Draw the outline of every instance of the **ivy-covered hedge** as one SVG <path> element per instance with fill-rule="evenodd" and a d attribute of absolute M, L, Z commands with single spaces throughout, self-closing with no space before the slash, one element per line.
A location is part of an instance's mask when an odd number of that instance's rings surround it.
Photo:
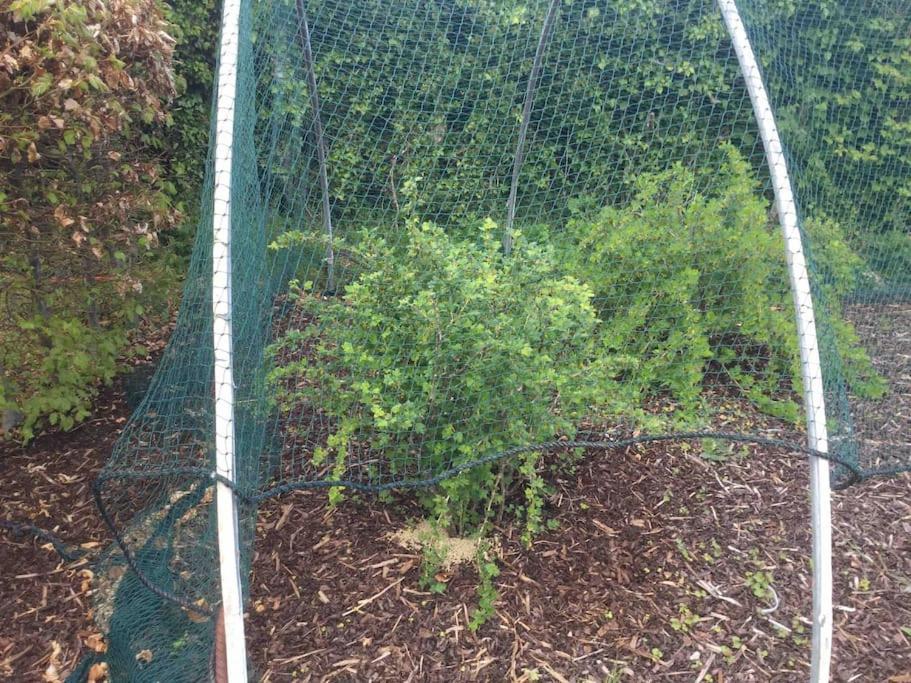
<path fill-rule="evenodd" d="M 338 217 L 404 209 L 442 224 L 503 216 L 525 87 L 547 3 L 512 0 L 398 3 L 393 10 L 379 0 L 359 0 L 356 12 L 337 0 L 312 0 L 308 3 L 324 121 L 329 143 L 330 188 Z M 685 162 L 710 185 L 721 162 L 719 143 L 730 142 L 760 170 L 763 162 L 751 110 L 715 3 L 704 0 L 641 0 L 617 3 L 563 2 L 545 57 L 535 101 L 520 184 L 519 214 L 528 217 L 566 213 L 567 199 L 622 202 L 630 198 L 638 175 Z M 911 128 L 906 103 L 911 95 L 911 16 L 884 3 L 863 11 L 859 3 L 777 1 L 742 5 L 765 68 L 784 139 L 790 150 L 803 211 L 809 218 L 825 211 L 843 226 L 847 240 L 870 264 L 896 278 L 908 269 L 890 266 L 896 243 L 903 254 L 911 252 L 907 223 L 911 198 Z M 295 189 L 303 176 L 317 214 L 318 190 L 306 80 L 300 61 L 285 54 L 296 46 L 294 3 L 273 8 L 278 54 L 260 70 L 264 115 L 286 112 L 283 131 L 263 144 L 275 172 Z"/>
<path fill-rule="evenodd" d="M 318 0 L 308 3 L 325 129 L 329 140 L 330 190 L 338 212 L 361 213 L 371 208 L 406 209 L 441 222 L 477 221 L 501 214 L 508 191 L 522 102 L 540 28 L 544 3 L 529 4 L 510 0 L 474 2 L 404 2 L 391 8 L 379 0 L 362 0 L 354 13 L 346 3 Z M 663 0 L 609 4 L 603 9 L 583 3 L 565 3 L 548 47 L 529 134 L 521 181 L 520 215 L 530 216 L 565 211 L 568 198 L 626 198 L 638 173 L 663 169 L 676 161 L 699 161 L 698 168 L 711 169 L 719 141 L 730 140 L 746 149 L 754 143 L 752 119 L 742 109 L 742 93 L 732 91 L 737 66 L 719 60 L 727 38 L 712 3 L 693 1 L 671 10 Z M 285 31 L 274 38 L 278 53 L 260 71 L 264 115 L 283 114 L 281 134 L 262 143 L 274 172 L 296 186 L 302 174 L 311 177 L 305 188 L 318 188 L 305 73 L 300 59 L 289 59 L 286 52 L 295 48 L 297 18 L 290 4 L 267 30 Z"/>
<path fill-rule="evenodd" d="M 176 41 L 173 59 L 174 78 L 176 95 L 169 109 L 170 121 L 156 138 L 164 163 L 167 177 L 173 185 L 178 203 L 183 213 L 188 216 L 186 224 L 191 225 L 196 213 L 205 170 L 206 152 L 208 145 L 211 100 L 215 76 L 214 71 L 218 47 L 221 2 L 215 0 L 167 0 L 166 13 Z"/>
<path fill-rule="evenodd" d="M 766 11 L 764 2 L 750 8 L 750 18 L 763 59 L 778 120 L 797 170 L 794 177 L 808 213 L 824 211 L 855 232 L 851 236 L 871 252 L 884 251 L 876 245 L 882 234 L 907 233 L 911 207 L 911 114 L 907 105 L 911 98 L 911 13 L 897 2 L 868 3 L 819 0 L 797 3 L 779 0 Z"/>

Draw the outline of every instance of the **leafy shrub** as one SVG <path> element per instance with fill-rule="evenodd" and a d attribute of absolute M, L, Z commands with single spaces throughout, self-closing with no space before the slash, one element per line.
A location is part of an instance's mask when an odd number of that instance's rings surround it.
<path fill-rule="evenodd" d="M 93 381 L 111 382 L 116 372 L 116 360 L 127 342 L 123 329 L 100 330 L 92 328 L 79 319 L 53 316 L 19 321 L 21 352 L 17 359 L 19 367 L 26 366 L 34 369 L 35 374 L 30 384 L 31 393 L 15 404 L 24 422 L 21 428 L 21 435 L 27 439 L 32 436 L 39 416 L 49 425 L 69 429 L 89 415 L 89 406 L 96 390 Z"/>
<path fill-rule="evenodd" d="M 798 404 L 789 397 L 800 393 L 801 379 L 792 300 L 781 235 L 747 163 L 732 146 L 723 146 L 726 161 L 720 166 L 710 189 L 700 193 L 699 174 L 678 164 L 665 172 L 640 175 L 632 201 L 621 207 L 608 206 L 593 215 L 584 212 L 570 222 L 563 249 L 569 270 L 596 292 L 594 303 L 602 320 L 600 339 L 611 365 L 621 371 L 614 377 L 629 395 L 624 401 L 632 406 L 657 393 L 675 398 L 683 416 L 695 414 L 707 376 L 732 384 L 764 411 L 792 420 L 798 419 Z M 812 238 L 822 300 L 817 301 L 818 317 L 825 317 L 835 337 L 846 380 L 857 395 L 879 397 L 885 388 L 851 325 L 834 311 L 832 304 L 851 292 L 867 271 L 864 260 L 850 249 L 838 223 L 824 217 L 806 221 L 806 230 Z"/>
<path fill-rule="evenodd" d="M 797 421 L 801 378 L 793 309 L 781 236 L 746 162 L 732 146 L 721 151 L 725 159 L 710 193 L 700 193 L 698 175 L 679 164 L 664 172 L 640 175 L 630 202 L 576 215 L 562 232 L 535 225 L 542 242 L 520 239 L 516 254 L 503 256 L 493 221 L 486 221 L 476 239 L 456 237 L 431 224 L 411 225 L 399 239 L 382 239 L 380 229 L 362 231 L 354 247 L 347 246 L 359 271 L 340 299 L 322 297 L 313 282 L 292 285 L 293 319 L 309 321 L 302 328 L 288 330 L 270 349 L 276 364 L 270 378 L 279 407 L 290 418 L 319 412 L 331 418 L 331 435 L 313 454 L 316 466 L 331 465 L 340 478 L 355 464 L 374 462 L 374 474 L 394 478 L 430 477 L 486 454 L 574 433 L 582 418 L 648 418 L 644 408 L 656 395 L 674 401 L 678 420 L 698 418 L 707 379 L 722 380 L 769 413 Z M 483 466 L 443 483 L 429 503 L 432 512 L 461 529 L 478 523 L 520 481 L 526 497 L 521 510 L 529 534 L 539 529 L 546 490 L 536 454 L 525 454 L 503 464 Z M 837 223 L 822 219 L 806 223 L 816 239 L 828 297 L 849 291 L 864 262 L 847 248 Z M 843 372 L 856 392 L 874 396 L 883 388 L 849 323 L 833 315 L 830 322 L 846 366 Z M 321 238 L 290 232 L 273 242 L 274 250 L 311 246 Z"/>
<path fill-rule="evenodd" d="M 864 251 L 866 257 L 875 273 L 865 284 L 869 288 L 875 290 L 898 290 L 906 297 L 911 296 L 911 230 L 907 229 L 901 230 L 892 230 L 875 236 L 867 241 Z"/>
<path fill-rule="evenodd" d="M 411 226 L 401 244 L 394 245 L 370 234 L 363 235 L 359 255 L 373 267 L 348 286 L 341 300 L 327 300 L 309 292 L 308 284 L 293 289 L 294 302 L 313 321 L 308 327 L 288 331 L 273 347 L 272 353 L 285 359 L 270 375 L 279 407 L 290 415 L 308 407 L 333 418 L 328 447 L 315 452 L 318 465 L 329 457 L 341 475 L 368 450 L 385 476 L 434 476 L 453 466 L 520 444 L 534 443 L 574 432 L 578 421 L 604 392 L 592 363 L 597 320 L 588 286 L 560 273 L 552 249 L 520 239 L 511 258 L 502 256 L 494 222 L 486 221 L 475 241 L 455 241 L 434 225 Z M 439 494 L 429 504 L 434 512 L 459 528 L 476 524 L 517 480 L 526 481 L 527 525 L 534 529 L 540 520 L 542 485 L 536 469 L 538 454 L 527 454 L 516 460 L 479 467 L 443 483 Z"/>
<path fill-rule="evenodd" d="M 170 119 L 157 135 L 154 141 L 165 159 L 167 179 L 175 186 L 174 191 L 184 213 L 195 211 L 203 181 L 209 133 L 209 118 L 220 21 L 220 4 L 214 0 L 167 0 L 167 19 L 174 29 L 175 47 L 173 59 L 176 98 L 169 111 Z M 195 224 L 191 219 L 186 224 Z"/>
<path fill-rule="evenodd" d="M 812 254 L 811 262 L 816 272 L 814 282 L 823 289 L 826 297 L 833 301 L 840 301 L 851 294 L 859 287 L 864 285 L 866 280 L 871 277 L 865 261 L 850 246 L 842 228 L 838 222 L 824 214 L 818 214 L 803 220 L 804 233 L 808 236 Z"/>
<path fill-rule="evenodd" d="M 499 576 L 500 570 L 496 562 L 496 558 L 491 556 L 489 544 L 479 544 L 477 556 L 477 562 L 479 581 L 477 589 L 478 605 L 472 612 L 468 625 L 470 631 L 475 632 L 495 614 L 495 605 L 499 595 L 493 581 Z"/>
<path fill-rule="evenodd" d="M 0 9 L 0 208 L 3 218 L 0 234 L 0 373 L 0 407 L 6 431 L 20 422 L 18 434 L 27 440 L 46 423 L 67 427 L 85 416 L 97 382 L 111 380 L 116 357 L 123 351 L 130 323 L 141 313 L 153 278 L 145 278 L 159 233 L 172 225 L 174 217 L 157 160 L 148 153 L 142 127 L 168 121 L 164 106 L 173 93 L 171 74 L 172 43 L 157 0 L 122 0 L 114 3 L 37 0 L 13 0 Z"/>
<path fill-rule="evenodd" d="M 815 270 L 813 274 L 817 292 L 816 313 L 818 318 L 825 319 L 827 325 L 821 328 L 820 333 L 830 330 L 834 340 L 834 346 L 845 382 L 855 395 L 865 398 L 880 399 L 887 390 L 886 380 L 876 371 L 852 324 L 839 315 L 840 303 L 859 290 L 877 289 L 881 277 L 870 265 L 870 260 L 863 258 L 852 249 L 839 223 L 823 215 L 804 220 L 804 230 L 812 247 L 810 262 Z M 877 241 L 885 236 L 880 234 Z"/>
<path fill-rule="evenodd" d="M 633 199 L 622 208 L 607 206 L 594 216 L 580 216 L 569 222 L 567 260 L 574 273 L 596 291 L 595 305 L 602 319 L 601 340 L 605 351 L 616 356 L 623 371 L 619 378 L 640 400 L 659 391 L 675 398 L 686 412 L 696 408 L 706 374 L 720 371 L 762 407 L 795 418 L 797 406 L 789 401 L 775 402 L 775 396 L 792 388 L 799 378 L 793 314 L 780 235 L 768 218 L 768 208 L 745 162 L 733 148 L 727 147 L 727 159 L 717 174 L 710 195 L 697 192 L 694 173 L 679 164 L 664 172 L 640 176 Z"/>

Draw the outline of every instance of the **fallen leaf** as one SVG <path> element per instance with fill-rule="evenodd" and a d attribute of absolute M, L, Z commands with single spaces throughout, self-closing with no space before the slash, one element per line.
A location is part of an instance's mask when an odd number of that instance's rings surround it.
<path fill-rule="evenodd" d="M 153 654 L 151 650 L 145 649 L 137 653 L 135 659 L 140 662 L 147 664 L 151 662 L 153 658 Z"/>
<path fill-rule="evenodd" d="M 100 663 L 93 664 L 88 673 L 86 683 L 105 683 L 108 679 L 108 665 L 104 662 L 98 662 Z"/>
<path fill-rule="evenodd" d="M 210 617 L 205 614 L 191 610 L 187 610 L 187 615 L 190 621 L 194 623 L 204 623 L 209 621 Z M 208 604 L 204 598 L 200 598 L 194 603 L 205 610 L 209 609 Z"/>
<path fill-rule="evenodd" d="M 82 579 L 80 585 L 80 589 L 82 593 L 86 593 L 90 592 L 93 579 L 94 579 L 94 574 L 91 570 L 87 569 L 83 569 L 79 572 Z"/>
<path fill-rule="evenodd" d="M 61 647 L 57 641 L 51 641 L 52 651 L 49 657 L 49 663 L 44 672 L 43 678 L 46 683 L 64 683 L 60 675 L 60 666 L 59 657 L 62 651 Z"/>
<path fill-rule="evenodd" d="M 107 574 L 108 578 L 115 581 L 121 578 L 126 572 L 126 567 L 122 565 L 113 565 L 108 569 Z"/>
<path fill-rule="evenodd" d="M 103 653 L 107 651 L 107 645 L 102 634 L 98 633 L 94 633 L 85 638 L 85 643 L 87 647 L 98 653 Z"/>
<path fill-rule="evenodd" d="M 54 216 L 58 223 L 64 228 L 69 226 L 75 223 L 75 220 L 67 216 L 65 208 L 60 204 L 54 211 Z"/>

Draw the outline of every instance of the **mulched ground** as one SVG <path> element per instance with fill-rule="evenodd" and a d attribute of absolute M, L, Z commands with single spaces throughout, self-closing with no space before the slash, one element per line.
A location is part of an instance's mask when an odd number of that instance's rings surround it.
<path fill-rule="evenodd" d="M 49 542 L 0 530 L 0 677 L 20 681 L 54 681 L 54 671 L 62 679 L 75 665 L 87 648 L 99 646 L 98 635 L 91 622 L 92 598 L 92 577 L 90 556 L 74 562 L 64 562 Z M 30 523 L 76 544 L 73 550 L 83 549 L 91 554 L 109 543 L 110 539 L 92 501 L 91 484 L 107 457 L 129 413 L 121 395 L 111 389 L 101 394 L 95 408 L 93 418 L 68 434 L 54 433 L 38 438 L 26 449 L 0 444 L 0 520 L 18 523 Z"/>
<path fill-rule="evenodd" d="M 889 389 L 881 400 L 855 400 L 852 405 L 857 436 L 860 441 L 866 467 L 888 466 L 911 460 L 911 350 L 911 304 L 854 304 L 846 307 L 846 316 L 853 324 L 877 371 L 888 379 Z"/>
<path fill-rule="evenodd" d="M 95 401 L 92 417 L 68 433 L 51 432 L 35 439 L 25 448 L 0 440 L 0 523 L 31 524 L 67 542 L 66 552 L 85 556 L 73 562 L 64 561 L 51 543 L 28 534 L 14 533 L 0 524 L 0 679 L 52 683 L 64 680 L 88 651 L 105 649 L 102 636 L 93 622 L 93 559 L 113 542 L 92 500 L 91 485 L 108 457 L 134 406 L 127 404 L 141 399 L 156 359 L 161 355 L 173 327 L 173 315 L 170 323 L 140 330 L 148 355 L 132 359 L 133 369 L 120 376 L 113 386 L 102 391 Z"/>
<path fill-rule="evenodd" d="M 696 449 L 681 444 L 635 448 L 619 454 L 589 453 L 572 476 L 555 477 L 550 514 L 560 526 L 539 536 L 530 550 L 521 545 L 516 528 L 498 529 L 500 549 L 497 614 L 473 635 L 466 627 L 476 600 L 477 572 L 469 565 L 454 571 L 442 596 L 423 590 L 419 580 L 421 557 L 388 538 L 406 525 L 417 511 L 410 501 L 388 504 L 360 500 L 329 511 L 321 494 L 307 491 L 272 501 L 262 508 L 249 623 L 252 657 L 264 680 L 603 681 L 639 680 L 792 681 L 807 678 L 811 604 L 806 464 L 798 457 L 722 446 L 709 462 Z M 911 478 L 872 482 L 836 495 L 836 596 L 834 681 L 911 681 Z"/>
<path fill-rule="evenodd" d="M 248 625 L 251 658 L 263 680 L 528 681 L 790 681 L 806 679 L 809 653 L 810 577 L 806 466 L 802 458 L 752 447 L 717 445 L 706 454 L 699 444 L 664 444 L 585 456 L 573 472 L 549 475 L 554 490 L 547 512 L 557 527 L 539 534 L 530 550 L 520 542 L 518 528 L 505 524 L 494 532 L 499 545 L 496 614 L 474 634 L 466 627 L 476 600 L 477 571 L 466 564 L 436 578 L 448 586 L 442 595 L 426 591 L 419 581 L 421 556 L 389 539 L 421 513 L 412 499 L 382 503 L 357 496 L 330 511 L 321 492 L 296 493 L 267 502 L 261 510 Z M 834 495 L 836 603 L 834 681 L 911 681 L 911 476 L 873 481 Z M 90 562 L 64 562 L 46 542 L 0 530 L 0 677 L 21 681 L 54 681 L 66 675 L 82 655 L 100 644 L 92 619 Z M 104 392 L 92 420 L 70 434 L 40 437 L 26 450 L 0 445 L 0 520 L 34 523 L 93 552 L 109 541 L 91 501 L 90 484 L 129 415 L 120 390 Z M 723 411 L 719 427 L 795 439 L 801 438 L 738 403 Z"/>

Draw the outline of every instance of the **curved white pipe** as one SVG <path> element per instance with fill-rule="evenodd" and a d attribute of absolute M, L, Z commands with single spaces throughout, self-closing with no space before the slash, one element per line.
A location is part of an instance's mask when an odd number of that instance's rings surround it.
<path fill-rule="evenodd" d="M 798 223 L 797 209 L 783 149 L 761 72 L 734 0 L 717 0 L 735 51 L 750 97 L 764 147 L 771 176 L 777 210 L 785 243 L 787 260 L 797 319 L 809 448 L 826 453 L 828 448 L 823 384 L 810 284 Z M 818 683 L 828 681 L 832 648 L 832 536 L 830 478 L 829 463 L 822 458 L 810 457 L 810 493 L 813 536 L 813 629 L 811 661 L 811 681 Z"/>

